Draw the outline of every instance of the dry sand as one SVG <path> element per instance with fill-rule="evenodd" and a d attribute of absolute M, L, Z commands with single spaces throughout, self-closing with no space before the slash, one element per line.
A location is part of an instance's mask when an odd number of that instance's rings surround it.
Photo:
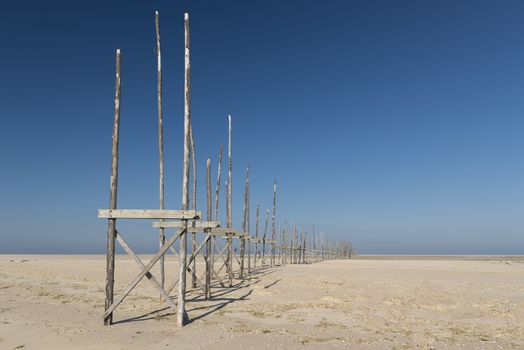
<path fill-rule="evenodd" d="M 192 323 L 182 329 L 176 329 L 174 315 L 161 303 L 147 280 L 143 280 L 115 312 L 116 325 L 103 327 L 102 317 L 104 298 L 105 256 L 26 256 L 0 255 L 0 349 L 322 349 L 524 349 L 524 259 L 498 257 L 469 259 L 373 258 L 325 262 L 307 265 L 294 265 L 262 271 L 251 276 L 233 290 L 216 288 L 213 301 L 204 301 L 194 292 L 190 293 L 187 307 Z M 116 294 L 123 290 L 138 271 L 135 263 L 125 256 L 118 256 Z M 173 257 L 167 264 L 170 280 L 175 273 L 176 264 Z"/>

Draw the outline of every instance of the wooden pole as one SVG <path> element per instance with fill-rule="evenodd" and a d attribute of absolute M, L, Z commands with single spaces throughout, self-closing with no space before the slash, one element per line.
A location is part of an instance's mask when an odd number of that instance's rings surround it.
<path fill-rule="evenodd" d="M 246 226 L 247 226 L 245 230 L 249 235 L 248 246 L 248 272 L 252 271 L 251 270 L 251 249 L 252 241 L 251 243 L 250 222 L 250 196 L 249 179 L 247 179 L 247 199 L 246 220 Z"/>
<path fill-rule="evenodd" d="M 279 225 L 279 229 L 278 231 L 279 233 L 278 238 L 279 236 L 278 243 L 279 241 L 278 258 L 278 263 L 279 265 L 283 265 L 282 253 L 282 249 L 284 245 L 283 240 L 283 231 L 282 224 L 280 221 Z"/>
<path fill-rule="evenodd" d="M 245 191 L 244 196 L 243 217 L 243 221 L 242 228 L 243 232 L 247 232 L 247 203 L 248 189 L 249 169 L 249 165 L 246 170 Z M 241 236 L 240 257 L 240 279 L 243 279 L 244 275 L 244 267 L 245 249 L 245 245 L 246 241 L 245 236 Z"/>
<path fill-rule="evenodd" d="M 316 236 L 315 225 L 313 225 L 313 235 L 312 239 L 313 251 L 313 257 L 315 263 L 317 260 L 317 253 L 316 251 L 317 247 Z"/>
<path fill-rule="evenodd" d="M 155 15 L 156 43 L 157 63 L 157 98 L 158 120 L 158 140 L 159 162 L 159 209 L 164 210 L 164 162 L 163 139 L 163 126 L 162 103 L 162 80 L 161 57 L 160 32 L 159 27 L 159 14 L 156 10 Z M 165 280 L 165 257 L 163 256 L 159 260 L 160 274 L 160 285 L 164 290 Z M 165 242 L 165 235 L 164 228 L 159 228 L 159 246 L 162 247 Z M 161 294 L 160 296 L 161 300 L 163 297 Z"/>
<path fill-rule="evenodd" d="M 286 258 L 286 254 L 287 246 L 286 237 L 287 221 L 286 221 L 282 230 L 282 239 L 281 264 L 283 265 L 287 264 Z"/>
<path fill-rule="evenodd" d="M 232 228 L 232 130 L 231 115 L 228 115 L 228 176 L 227 195 L 228 199 L 227 216 L 226 220 L 227 224 L 227 228 Z M 228 259 L 229 271 L 228 275 L 229 279 L 229 286 L 232 287 L 233 271 L 232 266 L 233 262 L 232 258 L 233 252 L 232 239 L 231 234 L 228 234 Z"/>
<path fill-rule="evenodd" d="M 218 164 L 218 171 L 216 189 L 215 209 L 215 220 L 218 221 L 219 200 L 219 196 L 221 177 L 221 173 L 222 153 L 222 143 L 220 143 L 219 151 Z"/>
<path fill-rule="evenodd" d="M 274 266 L 275 262 L 275 251 L 276 247 L 275 243 L 276 233 L 275 221 L 276 203 L 276 190 L 277 186 L 276 182 L 276 178 L 274 179 L 273 194 L 273 200 L 272 221 L 272 251 L 271 262 L 271 266 Z"/>
<path fill-rule="evenodd" d="M 305 264 L 307 263 L 307 259 L 306 255 L 307 251 L 307 232 L 305 232 L 303 242 L 303 264 Z"/>
<path fill-rule="evenodd" d="M 256 264 L 258 259 L 259 254 L 258 253 L 258 247 L 259 229 L 259 206 L 257 203 L 256 212 L 256 219 L 255 238 L 256 238 L 255 243 L 255 253 L 254 264 L 254 268 L 256 268 Z"/>
<path fill-rule="evenodd" d="M 232 227 L 232 128 L 231 115 L 228 115 L 228 126 L 229 124 L 228 133 L 228 189 L 227 187 L 228 193 L 229 205 L 227 213 L 227 227 L 230 228 Z"/>
<path fill-rule="evenodd" d="M 189 131 L 191 115 L 190 102 L 190 53 L 189 18 L 189 14 L 185 12 L 184 16 L 185 38 L 185 73 L 184 96 L 184 145 L 183 168 L 182 209 L 186 211 L 189 207 L 189 168 L 190 146 L 190 138 Z M 177 319 L 177 325 L 182 328 L 188 319 L 185 307 L 186 277 L 187 259 L 187 230 L 188 220 L 182 220 L 183 226 L 183 231 L 180 238 L 179 261 L 180 259 L 179 276 L 178 304 Z"/>
<path fill-rule="evenodd" d="M 289 263 L 292 264 L 293 264 L 293 237 L 295 233 L 294 228 L 295 230 L 295 225 L 294 227 L 292 222 L 291 225 L 289 232 Z"/>
<path fill-rule="evenodd" d="M 221 174 L 222 152 L 222 143 L 220 143 L 219 149 L 217 179 L 215 195 L 215 220 L 218 221 L 219 201 L 219 196 L 221 180 Z M 215 261 L 216 238 L 213 234 L 212 234 L 211 241 L 212 239 L 211 248 L 211 267 L 214 271 Z"/>
<path fill-rule="evenodd" d="M 206 242 L 205 259 L 206 268 L 205 277 L 205 298 L 209 299 L 211 296 L 210 290 L 212 269 L 210 257 L 212 246 L 212 239 L 210 239 Z M 212 210 L 211 189 L 211 185 L 210 166 L 211 160 L 207 158 L 206 167 L 206 177 L 207 211 L 207 220 L 210 221 L 212 220 Z M 209 230 L 206 231 L 209 232 Z"/>
<path fill-rule="evenodd" d="M 230 288 L 232 285 L 232 237 L 230 233 L 226 233 L 226 271 L 228 276 L 229 286 Z M 225 193 L 226 199 L 225 197 L 226 205 L 226 228 L 228 228 L 227 219 L 230 204 L 229 201 L 229 194 L 228 196 L 229 190 L 228 188 L 229 184 L 227 180 L 225 182 Z"/>
<path fill-rule="evenodd" d="M 268 225 L 269 209 L 266 209 L 265 230 L 264 228 L 264 231 L 263 239 L 262 258 L 262 266 L 265 266 L 265 252 L 266 240 Z"/>
<path fill-rule="evenodd" d="M 121 76 L 120 73 L 121 56 L 120 49 L 116 49 L 116 66 L 115 87 L 114 110 L 114 120 L 112 140 L 112 161 L 111 166 L 110 189 L 109 209 L 116 209 L 117 201 L 118 164 L 119 129 L 120 119 Z M 113 302 L 114 290 L 115 252 L 116 224 L 116 219 L 108 219 L 107 244 L 106 279 L 106 286 L 105 311 L 109 308 Z M 113 321 L 113 314 L 112 312 L 104 318 L 104 325 L 111 325 Z"/>
<path fill-rule="evenodd" d="M 192 165 L 193 173 L 193 177 L 192 198 L 193 210 L 197 211 L 197 179 L 196 160 L 195 145 L 193 136 L 193 132 L 191 120 L 190 119 L 189 132 L 190 136 L 191 152 Z M 193 259 L 191 268 L 192 284 L 192 288 L 197 288 L 196 262 L 196 259 Z M 192 252 L 195 252 L 197 248 L 196 232 L 192 232 Z M 195 221 L 193 221 L 193 225 L 195 225 Z"/>

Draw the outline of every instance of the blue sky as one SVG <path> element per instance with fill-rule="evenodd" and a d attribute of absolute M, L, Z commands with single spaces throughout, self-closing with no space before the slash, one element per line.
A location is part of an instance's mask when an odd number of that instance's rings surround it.
<path fill-rule="evenodd" d="M 0 115 L 3 121 L 0 130 L 0 253 L 100 253 L 105 251 L 106 223 L 96 218 L 96 210 L 108 206 L 115 48 L 122 49 L 122 100 L 119 193 L 119 208 L 154 208 L 158 206 L 158 168 L 156 116 L 156 77 L 154 11 L 159 9 L 163 49 L 166 175 L 166 205 L 174 210 L 180 207 L 183 112 L 183 11 L 191 12 L 192 108 L 199 173 L 199 202 L 204 204 L 205 159 L 211 158 L 214 184 L 219 142 L 227 143 L 227 113 L 233 115 L 233 223 L 240 227 L 242 215 L 243 179 L 246 165 L 251 165 L 252 225 L 257 202 L 263 210 L 271 206 L 273 177 L 279 181 L 277 220 L 298 223 L 309 233 L 313 224 L 334 239 L 350 239 L 360 253 L 417 254 L 524 254 L 524 117 L 524 2 L 518 1 L 208 1 L 90 2 L 29 1 L 3 2 L 0 6 Z M 157 232 L 146 222 L 122 222 L 120 229 L 139 251 L 155 251 Z"/>

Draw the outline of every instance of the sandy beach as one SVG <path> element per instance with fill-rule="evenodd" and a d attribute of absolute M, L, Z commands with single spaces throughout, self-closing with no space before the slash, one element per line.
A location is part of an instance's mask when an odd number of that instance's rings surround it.
<path fill-rule="evenodd" d="M 1 255 L 0 263 L 0 349 L 7 349 L 239 349 L 484 349 L 524 349 L 524 257 L 481 257 L 457 259 L 440 257 L 434 259 L 417 257 L 365 257 L 352 260 L 329 261 L 306 265 L 292 265 L 256 271 L 242 282 L 237 280 L 234 288 L 213 288 L 213 300 L 204 301 L 196 291 L 189 292 L 187 308 L 192 322 L 182 330 L 175 327 L 175 316 L 160 300 L 145 278 L 115 312 L 116 325 L 103 327 L 102 317 L 104 300 L 105 256 Z M 117 256 L 116 296 L 123 290 L 138 271 L 134 262 L 125 256 Z M 171 257 L 167 262 L 168 284 L 176 272 L 175 258 Z"/>

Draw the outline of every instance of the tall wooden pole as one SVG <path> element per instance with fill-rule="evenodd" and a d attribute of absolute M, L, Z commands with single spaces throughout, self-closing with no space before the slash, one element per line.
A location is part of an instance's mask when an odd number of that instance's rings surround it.
<path fill-rule="evenodd" d="M 214 217 L 216 221 L 219 221 L 218 217 L 219 207 L 219 196 L 221 180 L 221 174 L 222 152 L 222 143 L 220 143 L 219 149 L 217 178 L 215 196 L 215 215 Z M 212 235 L 211 240 L 212 240 L 211 247 L 211 268 L 214 269 L 215 263 L 216 236 Z"/>
<path fill-rule="evenodd" d="M 315 225 L 313 225 L 313 235 L 312 239 L 313 251 L 313 258 L 316 263 L 317 260 L 317 255 L 316 250 L 317 246 L 316 237 Z"/>
<path fill-rule="evenodd" d="M 306 255 L 307 251 L 307 232 L 305 232 L 303 242 L 303 263 L 305 264 L 307 263 L 307 259 Z"/>
<path fill-rule="evenodd" d="M 227 228 L 232 228 L 232 130 L 231 115 L 228 115 L 228 171 L 228 181 L 227 190 L 228 196 L 227 219 L 226 217 L 227 224 Z M 230 288 L 232 285 L 232 281 L 233 275 L 232 266 L 233 262 L 232 257 L 233 253 L 232 240 L 231 234 L 228 234 L 228 247 L 229 255 L 228 253 L 229 273 L 229 282 Z"/>
<path fill-rule="evenodd" d="M 191 152 L 192 166 L 193 172 L 193 176 L 192 198 L 193 210 L 197 211 L 197 179 L 196 160 L 195 145 L 193 135 L 192 123 L 190 120 L 189 130 L 190 136 Z M 191 268 L 192 284 L 192 288 L 197 288 L 196 263 L 196 256 L 193 260 Z M 197 250 L 196 232 L 192 232 L 192 254 Z M 197 223 L 193 220 L 193 226 Z"/>
<path fill-rule="evenodd" d="M 247 203 L 248 189 L 249 169 L 249 165 L 246 170 L 245 191 L 244 196 L 243 215 L 243 219 L 242 228 L 243 232 L 247 232 Z M 240 278 L 241 280 L 244 276 L 244 266 L 245 250 L 245 246 L 246 240 L 245 236 L 241 236 L 240 257 Z"/>
<path fill-rule="evenodd" d="M 266 209 L 265 230 L 264 228 L 264 231 L 263 239 L 262 258 L 262 266 L 265 266 L 265 253 L 266 241 L 268 225 L 269 209 Z"/>
<path fill-rule="evenodd" d="M 273 194 L 273 200 L 272 221 L 272 251 L 271 262 L 271 266 L 274 266 L 275 262 L 275 254 L 276 246 L 275 242 L 276 234 L 275 220 L 276 204 L 276 191 L 277 187 L 276 178 L 274 179 Z"/>
<path fill-rule="evenodd" d="M 212 272 L 211 269 L 212 269 L 210 257 L 211 257 L 212 239 L 209 239 L 206 243 L 205 258 L 205 262 L 206 266 L 205 273 L 206 278 L 205 281 L 205 298 L 208 299 L 210 298 L 210 289 Z M 210 221 L 212 220 L 212 210 L 211 189 L 211 185 L 210 164 L 211 160 L 207 158 L 206 167 L 206 177 L 207 211 L 207 220 Z"/>
<path fill-rule="evenodd" d="M 280 221 L 279 225 L 278 234 L 278 248 L 279 246 L 278 253 L 278 264 L 280 265 L 284 264 L 282 262 L 282 249 L 284 244 L 283 243 L 283 237 L 282 224 Z"/>
<path fill-rule="evenodd" d="M 246 228 L 245 232 L 249 233 L 248 240 L 248 272 L 252 271 L 251 270 L 251 245 L 252 247 L 250 228 L 250 196 L 249 179 L 247 179 L 247 195 L 246 222 Z"/>
<path fill-rule="evenodd" d="M 219 200 L 219 196 L 221 177 L 221 173 L 222 153 L 222 143 L 220 143 L 219 151 L 218 164 L 218 170 L 216 187 L 215 204 L 215 220 L 218 221 Z"/>
<path fill-rule="evenodd" d="M 232 227 L 232 170 L 232 130 L 231 115 L 228 115 L 228 172 L 228 189 L 227 187 L 228 192 L 229 206 L 227 209 L 227 227 L 230 228 Z"/>
<path fill-rule="evenodd" d="M 254 264 L 254 268 L 256 268 L 256 264 L 258 259 L 259 259 L 258 248 L 259 228 L 259 206 L 257 203 L 256 212 L 256 221 L 255 236 L 256 240 L 255 241 L 255 253 Z"/>
<path fill-rule="evenodd" d="M 231 236 L 228 232 L 226 235 L 226 271 L 228 275 L 229 286 L 231 287 L 232 285 L 232 240 Z M 229 205 L 230 207 L 229 198 L 229 192 L 228 188 L 229 184 L 227 179 L 225 182 L 225 188 L 226 216 L 226 227 L 228 226 L 227 223 L 227 216 L 229 212 Z"/>
<path fill-rule="evenodd" d="M 189 168 L 190 146 L 190 135 L 189 131 L 191 119 L 190 98 L 190 51 L 189 18 L 189 14 L 185 12 L 184 16 L 185 38 L 185 72 L 184 95 L 184 144 L 183 167 L 182 202 L 182 209 L 186 211 L 189 207 Z M 187 234 L 188 220 L 182 220 L 184 228 L 184 230 L 180 237 L 180 241 L 179 258 L 180 262 L 179 273 L 179 281 L 177 319 L 177 325 L 182 328 L 187 320 L 187 314 L 185 308 L 186 276 L 187 260 Z"/>
<path fill-rule="evenodd" d="M 156 43 L 157 63 L 157 98 L 158 120 L 158 140 L 159 162 L 159 209 L 164 210 L 164 162 L 163 139 L 163 126 L 162 103 L 162 80 L 161 57 L 160 32 L 159 27 L 159 14 L 156 10 L 155 15 Z M 164 289 L 165 281 L 165 257 L 162 255 L 159 262 L 160 270 L 160 284 L 163 290 Z M 161 249 L 165 242 L 165 235 L 164 228 L 159 228 L 159 245 Z"/>
<path fill-rule="evenodd" d="M 295 230 L 295 225 L 294 227 L 292 222 L 291 225 L 289 232 L 289 263 L 292 264 L 293 264 L 293 236 L 295 233 L 294 228 Z"/>
<path fill-rule="evenodd" d="M 109 209 L 116 209 L 117 201 L 118 166 L 119 127 L 120 121 L 120 108 L 121 86 L 120 64 L 121 58 L 120 49 L 116 49 L 116 66 L 115 87 L 114 110 L 114 122 L 112 140 L 112 160 L 111 167 L 110 188 Z M 106 286 L 105 311 L 109 308 L 113 302 L 114 288 L 115 254 L 116 219 L 108 219 L 107 244 L 106 280 Z M 104 319 L 104 325 L 111 325 L 113 320 L 113 312 Z"/>

